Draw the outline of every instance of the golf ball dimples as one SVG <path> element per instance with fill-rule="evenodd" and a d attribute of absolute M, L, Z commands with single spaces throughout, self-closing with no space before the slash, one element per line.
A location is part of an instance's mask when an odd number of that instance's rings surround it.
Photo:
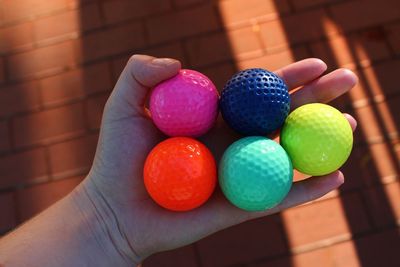
<path fill-rule="evenodd" d="M 152 92 L 150 99 L 150 113 L 155 124 L 161 131 L 170 136 L 188 136 L 195 137 L 200 136 L 207 132 L 214 124 L 218 113 L 218 100 L 219 96 L 215 86 L 206 76 L 194 70 L 182 69 L 177 75 L 157 85 Z"/>
<path fill-rule="evenodd" d="M 203 204 L 211 195 L 215 187 L 217 179 L 216 176 L 216 165 L 213 156 L 206 146 L 194 139 L 185 137 L 174 137 L 166 140 L 160 143 L 151 151 L 146 160 L 144 168 L 144 181 L 146 189 L 153 200 L 161 206 L 167 209 L 175 211 L 185 211 L 193 209 Z"/>
<path fill-rule="evenodd" d="M 288 156 L 282 147 L 275 142 L 267 138 L 258 136 L 253 136 L 240 139 L 232 144 L 225 152 L 221 160 L 219 167 L 219 183 L 224 194 L 231 203 L 240 208 L 249 211 L 261 211 L 272 208 L 281 202 L 288 193 L 292 185 L 293 171 L 291 162 Z"/>
<path fill-rule="evenodd" d="M 229 126 L 241 134 L 246 135 L 266 135 L 276 130 L 281 127 L 289 112 L 290 106 L 290 99 L 287 86 L 281 78 L 275 74 L 263 69 L 255 68 L 242 71 L 234 75 L 226 84 L 223 89 L 221 94 L 220 105 L 222 116 Z"/>
<path fill-rule="evenodd" d="M 352 150 L 353 138 L 352 130 L 350 124 L 341 112 L 331 106 L 317 103 L 314 103 L 301 106 L 292 112 L 288 117 L 282 129 L 280 142 L 291 158 L 294 168 L 305 174 L 320 176 L 333 172 L 342 166 L 349 156 Z"/>

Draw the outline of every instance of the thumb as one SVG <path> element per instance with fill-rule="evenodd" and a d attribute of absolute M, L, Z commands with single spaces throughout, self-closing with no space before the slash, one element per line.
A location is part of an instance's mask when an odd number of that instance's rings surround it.
<path fill-rule="evenodd" d="M 151 88 L 162 81 L 172 77 L 178 73 L 181 67 L 181 63 L 177 60 L 168 58 L 157 58 L 145 55 L 133 55 L 130 59 L 122 72 L 106 105 L 107 112 L 115 115 L 120 118 L 134 115 L 143 114 L 145 101 L 150 88 Z"/>

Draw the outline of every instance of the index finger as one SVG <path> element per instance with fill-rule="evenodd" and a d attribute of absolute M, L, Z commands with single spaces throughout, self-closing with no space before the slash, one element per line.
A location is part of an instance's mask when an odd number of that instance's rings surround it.
<path fill-rule="evenodd" d="M 291 90 L 308 83 L 314 80 L 322 75 L 326 70 L 327 66 L 322 60 L 315 58 L 309 58 L 294 63 L 277 70 L 275 73 L 283 79 L 287 85 L 289 90 Z"/>

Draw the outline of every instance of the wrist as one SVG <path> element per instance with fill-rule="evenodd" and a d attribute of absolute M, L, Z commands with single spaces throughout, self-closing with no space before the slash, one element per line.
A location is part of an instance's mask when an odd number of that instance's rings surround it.
<path fill-rule="evenodd" d="M 122 241 L 117 239 L 112 229 L 119 227 L 113 221 L 112 215 L 102 212 L 100 207 L 88 192 L 83 182 L 67 196 L 1 239 L 0 244 L 0 265 L 13 266 L 92 266 L 132 266 L 140 261 L 128 250 L 123 250 Z"/>
<path fill-rule="evenodd" d="M 91 180 L 87 178 L 84 182 L 79 185 L 70 195 L 71 201 L 75 207 L 78 215 L 81 219 L 82 225 L 81 233 L 91 239 L 92 248 L 98 251 L 91 255 L 98 255 L 95 257 L 104 257 L 104 263 L 108 262 L 109 265 L 105 264 L 103 265 L 108 266 L 135 266 L 139 265 L 141 259 L 139 255 L 137 255 L 121 230 L 117 217 L 107 201 Z"/>

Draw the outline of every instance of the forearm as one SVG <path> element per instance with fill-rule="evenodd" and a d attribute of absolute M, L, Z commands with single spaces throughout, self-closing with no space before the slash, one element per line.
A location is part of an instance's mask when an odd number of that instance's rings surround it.
<path fill-rule="evenodd" d="M 113 239 L 107 224 L 103 222 L 108 218 L 100 218 L 97 211 L 88 195 L 76 190 L 43 212 L 0 240 L 0 265 L 9 266 L 41 266 L 41 267 L 52 266 L 132 266 L 133 263 L 131 259 L 119 251 L 113 243 Z"/>

